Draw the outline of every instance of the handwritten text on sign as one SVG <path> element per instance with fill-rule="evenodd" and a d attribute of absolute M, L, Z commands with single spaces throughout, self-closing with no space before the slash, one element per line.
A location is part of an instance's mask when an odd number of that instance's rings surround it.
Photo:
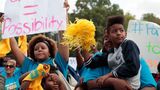
<path fill-rule="evenodd" d="M 26 34 L 32 34 L 46 32 L 52 32 L 60 30 L 65 30 L 66 24 L 66 12 L 63 6 L 63 0 L 7 0 L 5 7 L 5 19 L 3 25 L 2 34 L 2 38 L 6 38 L 11 37 L 18 36 Z"/>
<path fill-rule="evenodd" d="M 142 57 L 146 60 L 149 65 L 152 72 L 156 73 L 157 71 L 157 67 L 158 63 L 160 60 L 160 26 L 154 23 L 150 22 L 134 20 L 131 20 L 129 23 L 127 33 L 127 38 L 132 40 L 136 42 L 139 47 L 141 55 L 141 57 Z"/>

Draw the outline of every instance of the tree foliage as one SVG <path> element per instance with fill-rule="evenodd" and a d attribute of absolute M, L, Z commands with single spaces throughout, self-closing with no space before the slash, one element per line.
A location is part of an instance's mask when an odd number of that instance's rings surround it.
<path fill-rule="evenodd" d="M 156 23 L 160 25 L 160 21 L 159 23 L 160 19 L 157 17 L 152 13 L 145 13 L 147 14 L 143 14 L 142 20 L 148 21 Z"/>
<path fill-rule="evenodd" d="M 74 12 L 69 14 L 69 18 L 72 22 L 76 19 L 74 18 L 80 18 L 78 19 L 84 18 L 90 20 L 92 20 L 94 23 L 96 27 L 96 36 L 95 36 L 99 49 L 102 45 L 102 40 L 103 36 L 104 28 L 106 24 L 106 18 L 107 16 L 116 15 L 123 15 L 123 10 L 119 8 L 119 5 L 115 4 L 111 4 L 110 0 L 77 0 L 76 5 L 76 9 L 73 11 Z"/>
<path fill-rule="evenodd" d="M 132 14 L 128 12 L 126 13 L 125 13 L 124 17 L 125 15 L 125 19 L 124 26 L 125 30 L 127 30 L 129 20 L 135 20 L 135 15 L 130 15 Z"/>

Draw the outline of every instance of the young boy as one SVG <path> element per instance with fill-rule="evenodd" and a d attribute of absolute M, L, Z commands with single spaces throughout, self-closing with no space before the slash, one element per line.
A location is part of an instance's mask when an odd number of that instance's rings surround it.
<path fill-rule="evenodd" d="M 92 68 L 100 67 L 106 65 L 108 65 L 110 69 L 112 69 L 111 73 L 105 75 L 97 79 L 97 84 L 98 82 L 99 86 L 104 85 L 106 79 L 111 78 L 109 77 L 121 78 L 126 80 L 131 85 L 132 89 L 137 90 L 140 86 L 140 58 L 139 56 L 140 52 L 138 47 L 134 42 L 130 40 L 126 40 L 126 32 L 124 29 L 123 22 L 124 24 L 124 17 L 122 16 L 112 16 L 108 18 L 107 25 L 106 27 L 107 33 L 111 42 L 112 42 L 113 46 L 108 52 L 103 54 L 100 56 L 96 56 L 92 58 L 90 63 L 87 64 L 87 67 Z"/>

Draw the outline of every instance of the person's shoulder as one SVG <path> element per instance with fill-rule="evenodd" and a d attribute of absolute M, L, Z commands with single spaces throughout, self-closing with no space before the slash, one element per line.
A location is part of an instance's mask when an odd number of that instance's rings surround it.
<path fill-rule="evenodd" d="M 5 68 L 3 71 L 2 70 L 0 74 L 4 77 L 6 77 L 7 74 L 6 73 Z"/>
<path fill-rule="evenodd" d="M 1 74 L 4 70 L 5 71 L 4 67 L 0 67 L 0 72 Z"/>
<path fill-rule="evenodd" d="M 138 52 L 136 53 L 140 53 L 140 51 L 138 45 L 132 40 L 125 40 L 121 45 L 123 52 L 130 50 L 133 50 Z"/>
<path fill-rule="evenodd" d="M 124 42 L 124 43 L 129 44 L 136 44 L 135 41 L 129 39 L 125 39 Z"/>
<path fill-rule="evenodd" d="M 94 53 L 92 57 L 97 56 L 95 55 L 100 55 L 104 52 L 97 52 L 95 53 Z"/>
<path fill-rule="evenodd" d="M 122 44 L 121 46 L 123 47 L 128 46 L 136 46 L 137 48 L 137 44 L 132 40 L 125 39 Z"/>
<path fill-rule="evenodd" d="M 25 56 L 24 60 L 31 61 L 35 61 L 30 57 Z"/>

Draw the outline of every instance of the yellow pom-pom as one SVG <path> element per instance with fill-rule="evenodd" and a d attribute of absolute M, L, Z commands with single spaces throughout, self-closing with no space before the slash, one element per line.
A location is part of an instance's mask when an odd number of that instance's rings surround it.
<path fill-rule="evenodd" d="M 65 44 L 69 45 L 70 49 L 74 49 L 78 47 L 82 47 L 84 49 L 89 51 L 90 50 L 90 46 L 95 45 L 96 43 L 94 36 L 95 38 L 95 26 L 92 21 L 91 21 L 84 19 L 77 19 L 75 23 L 72 23 L 68 25 L 66 31 L 64 33 L 64 38 L 63 36 L 64 41 L 63 44 Z"/>

